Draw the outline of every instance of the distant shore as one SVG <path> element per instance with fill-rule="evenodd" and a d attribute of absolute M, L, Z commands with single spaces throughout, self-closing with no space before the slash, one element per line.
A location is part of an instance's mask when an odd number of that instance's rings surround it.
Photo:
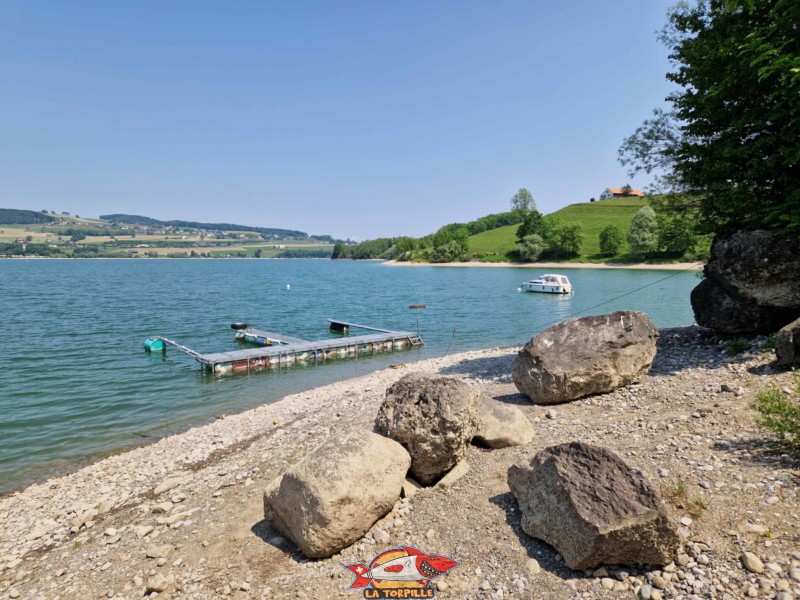
<path fill-rule="evenodd" d="M 625 269 L 648 270 L 674 270 L 679 271 L 688 270 L 701 271 L 704 263 L 699 262 L 691 263 L 660 263 L 656 264 L 640 263 L 593 263 L 559 262 L 515 263 L 464 262 L 438 263 L 424 263 L 402 262 L 392 260 L 382 263 L 389 266 L 406 266 L 419 267 L 423 266 L 444 267 L 486 267 L 554 269 L 558 268 L 573 269 Z"/>

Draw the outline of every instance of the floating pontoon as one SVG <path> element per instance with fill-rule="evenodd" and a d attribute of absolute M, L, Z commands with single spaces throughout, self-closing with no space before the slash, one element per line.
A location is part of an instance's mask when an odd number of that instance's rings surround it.
<path fill-rule="evenodd" d="M 376 332 L 370 334 L 353 336 L 346 335 L 339 338 L 315 341 L 308 341 L 254 328 L 245 323 L 235 323 L 230 326 L 236 331 L 236 340 L 260 346 L 255 348 L 216 353 L 202 354 L 165 337 L 157 336 L 146 339 L 144 346 L 147 352 L 165 352 L 167 346 L 172 346 L 196 359 L 204 370 L 219 375 L 256 372 L 271 368 L 277 368 L 303 363 L 315 364 L 325 360 L 355 357 L 407 349 L 425 344 L 418 333 L 381 329 L 338 320 L 329 320 L 331 331 L 345 333 L 354 328 Z"/>

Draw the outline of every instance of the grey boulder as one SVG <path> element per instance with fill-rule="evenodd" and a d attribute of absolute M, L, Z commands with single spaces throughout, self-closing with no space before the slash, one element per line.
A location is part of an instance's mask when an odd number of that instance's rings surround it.
<path fill-rule="evenodd" d="M 533 426 L 524 414 L 517 407 L 511 406 L 496 401 L 483 399 L 478 402 L 479 424 L 473 442 L 490 448 L 495 449 L 527 444 L 533 440 L 534 436 Z"/>
<path fill-rule="evenodd" d="M 467 445 L 474 435 L 478 423 L 477 394 L 467 382 L 447 377 L 410 374 L 403 377 L 387 389 L 385 398 L 379 410 L 375 423 L 376 431 L 402 444 L 411 456 L 411 472 L 414 478 L 424 485 L 432 484 L 465 458 Z"/>
<path fill-rule="evenodd" d="M 574 442 L 546 448 L 535 455 L 529 467 L 512 465 L 508 472 L 508 483 L 519 504 L 524 532 L 553 546 L 563 557 L 569 567 L 575 570 L 593 568 L 603 564 L 631 565 L 650 564 L 666 565 L 673 559 L 681 543 L 677 529 L 657 491 L 640 472 L 629 467 L 620 457 L 606 449 L 581 442 Z"/>
<path fill-rule="evenodd" d="M 399 497 L 410 463 L 410 457 L 400 444 L 372 432 L 359 432 L 333 437 L 268 485 L 264 495 L 264 517 L 279 531 L 294 541 L 303 553 L 311 559 L 331 556 L 361 538 L 377 520 L 390 511 Z"/>
<path fill-rule="evenodd" d="M 705 279 L 691 291 L 691 304 L 698 324 L 725 335 L 756 334 L 773 333 L 800 316 L 800 242 L 763 230 L 737 232 L 728 237 L 716 239 L 712 246 L 710 258 L 704 269 Z"/>
<path fill-rule="evenodd" d="M 775 347 L 778 363 L 787 368 L 800 367 L 800 319 L 798 319 L 780 329 L 775 337 Z"/>
<path fill-rule="evenodd" d="M 573 319 L 556 324 L 531 339 L 518 354 L 513 366 L 513 380 L 518 390 L 537 404 L 552 404 L 566 402 L 590 395 L 609 392 L 638 380 L 649 370 L 656 352 L 657 329 L 645 313 L 633 311 L 619 311 L 609 314 Z"/>

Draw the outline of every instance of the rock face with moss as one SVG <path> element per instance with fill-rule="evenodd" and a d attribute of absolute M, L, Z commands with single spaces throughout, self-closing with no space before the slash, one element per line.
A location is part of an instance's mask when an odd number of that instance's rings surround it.
<path fill-rule="evenodd" d="M 523 531 L 533 537 L 543 540 L 558 550 L 570 568 L 577 570 L 597 567 L 603 564 L 616 565 L 667 564 L 675 557 L 680 543 L 677 527 L 670 517 L 658 491 L 647 481 L 640 471 L 631 468 L 617 455 L 606 449 L 581 442 L 574 442 L 546 448 L 535 455 L 529 467 L 513 465 L 508 472 L 509 487 L 519 503 Z"/>
<path fill-rule="evenodd" d="M 721 334 L 740 335 L 773 333 L 800 316 L 800 243 L 795 239 L 780 236 L 765 230 L 739 231 L 728 238 L 716 240 L 712 247 L 711 256 L 704 269 L 705 279 L 691 292 L 691 301 L 697 323 Z"/>

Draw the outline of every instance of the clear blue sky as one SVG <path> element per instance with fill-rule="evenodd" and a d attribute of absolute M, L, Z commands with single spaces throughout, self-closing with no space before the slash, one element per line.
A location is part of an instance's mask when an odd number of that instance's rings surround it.
<path fill-rule="evenodd" d="M 600 194 L 606 186 L 623 186 L 629 179 L 616 160 L 617 147 L 673 89 L 665 79 L 668 52 L 656 39 L 672 0 L 483 1 L 325 2 L 162 2 L 79 2 L 6 0 L 0 4 L 0 207 L 67 211 L 89 217 L 119 212 L 169 219 L 230 222 L 355 238 L 427 234 L 445 224 L 508 210 L 510 198 L 519 187 L 528 187 L 544 214 Z M 630 180 L 634 187 L 646 186 L 648 180 Z"/>

